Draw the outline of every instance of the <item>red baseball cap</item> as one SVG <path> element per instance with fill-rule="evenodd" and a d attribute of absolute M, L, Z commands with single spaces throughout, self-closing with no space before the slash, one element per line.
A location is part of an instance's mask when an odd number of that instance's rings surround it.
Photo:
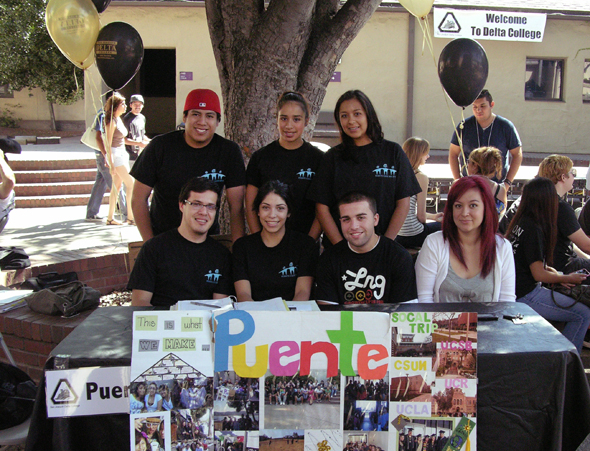
<path fill-rule="evenodd" d="M 192 109 L 211 110 L 221 115 L 221 111 L 219 99 L 217 95 L 214 91 L 207 89 L 195 89 L 188 94 L 185 103 L 184 110 L 185 112 Z"/>

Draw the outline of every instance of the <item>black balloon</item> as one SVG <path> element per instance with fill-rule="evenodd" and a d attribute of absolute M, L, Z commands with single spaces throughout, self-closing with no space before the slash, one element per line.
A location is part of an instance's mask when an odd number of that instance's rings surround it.
<path fill-rule="evenodd" d="M 118 90 L 125 86 L 134 76 L 139 69 L 143 60 L 144 50 L 142 40 L 138 32 L 129 24 L 122 22 L 114 22 L 107 25 L 100 30 L 95 46 L 95 52 L 96 64 L 100 74 L 106 85 L 114 90 Z"/>
<path fill-rule="evenodd" d="M 96 8 L 99 14 L 100 13 L 101 13 L 106 10 L 106 9 L 109 5 L 111 2 L 111 0 L 92 0 L 92 1 Z"/>
<path fill-rule="evenodd" d="M 477 97 L 484 87 L 488 76 L 488 62 L 486 53 L 482 46 L 476 41 L 468 38 L 458 38 L 448 43 L 440 54 L 438 65 L 438 72 L 440 81 L 445 91 L 457 106 L 465 107 L 471 104 Z"/>

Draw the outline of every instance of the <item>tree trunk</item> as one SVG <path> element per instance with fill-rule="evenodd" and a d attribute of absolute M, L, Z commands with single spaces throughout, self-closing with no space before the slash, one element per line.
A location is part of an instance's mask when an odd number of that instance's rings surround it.
<path fill-rule="evenodd" d="M 224 108 L 225 136 L 241 145 L 246 162 L 251 157 L 252 153 L 278 137 L 276 122 L 276 102 L 284 91 L 298 91 L 305 95 L 311 106 L 311 118 L 305 134 L 306 139 L 311 138 L 329 81 L 343 53 L 379 5 L 381 0 L 349 0 L 341 6 L 341 0 L 270 0 L 266 8 L 263 0 L 205 0 L 210 34 L 221 84 Z M 227 223 L 228 217 L 222 213 L 220 223 Z"/>

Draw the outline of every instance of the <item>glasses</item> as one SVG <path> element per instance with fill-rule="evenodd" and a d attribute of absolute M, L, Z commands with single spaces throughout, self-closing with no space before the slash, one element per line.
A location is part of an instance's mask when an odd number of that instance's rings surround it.
<path fill-rule="evenodd" d="M 190 206 L 191 209 L 196 212 L 200 211 L 202 208 L 206 208 L 207 212 L 210 213 L 214 212 L 218 209 L 216 204 L 204 204 L 198 201 L 190 202 L 192 201 L 186 200 L 185 199 L 184 203 Z"/>
<path fill-rule="evenodd" d="M 577 170 L 575 168 L 571 168 L 573 169 L 568 173 L 568 175 L 572 175 L 574 178 L 577 177 Z"/>

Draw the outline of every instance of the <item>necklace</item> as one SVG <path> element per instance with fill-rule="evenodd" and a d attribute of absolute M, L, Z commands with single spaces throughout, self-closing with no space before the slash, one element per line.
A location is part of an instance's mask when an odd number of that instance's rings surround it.
<path fill-rule="evenodd" d="M 376 248 L 379 243 L 380 239 L 380 236 L 378 236 L 378 239 L 374 246 L 369 250 L 364 253 L 369 252 Z M 349 242 L 348 241 L 348 246 L 351 251 L 357 254 L 359 254 L 361 253 L 357 251 L 352 248 Z"/>
<path fill-rule="evenodd" d="M 491 146 L 490 145 L 491 136 L 493 131 L 494 121 L 495 123 L 495 116 L 490 125 L 484 129 L 476 120 L 476 127 L 479 127 L 479 128 L 476 128 L 478 140 L 478 148 L 481 147 L 479 132 L 480 127 L 482 130 L 482 137 L 483 137 L 487 128 L 490 128 L 490 133 L 488 137 L 488 142 L 487 147 Z"/>

